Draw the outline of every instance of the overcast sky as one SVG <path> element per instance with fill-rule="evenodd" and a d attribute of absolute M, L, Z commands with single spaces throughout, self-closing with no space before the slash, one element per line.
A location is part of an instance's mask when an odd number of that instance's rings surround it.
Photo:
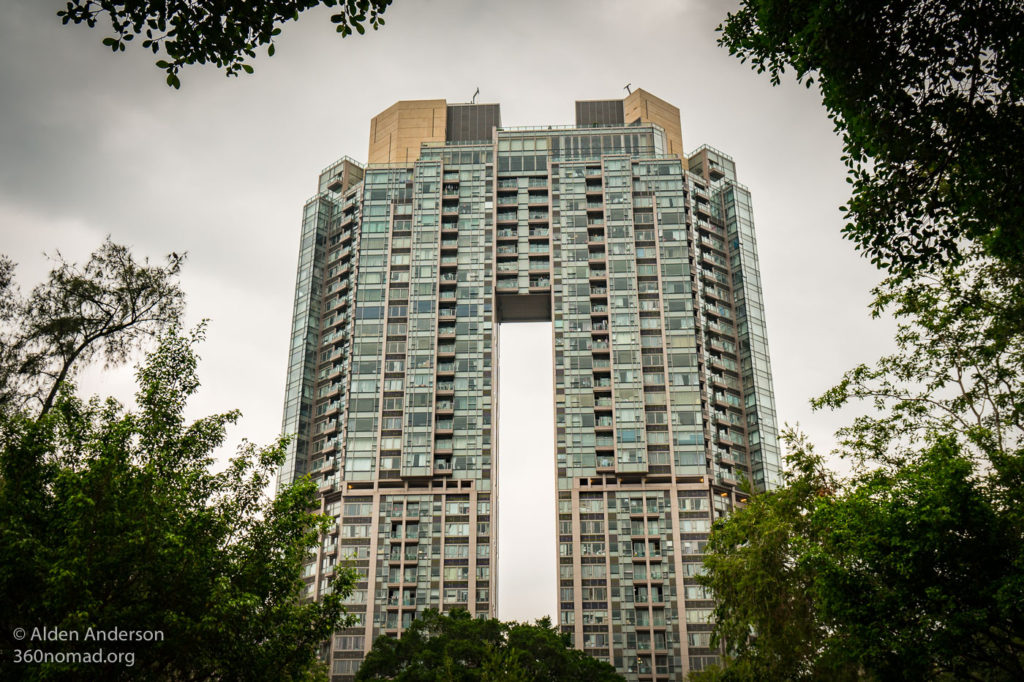
<path fill-rule="evenodd" d="M 207 66 L 186 69 L 179 92 L 165 86 L 161 72 L 137 45 L 116 56 L 100 44 L 105 32 L 59 25 L 60 0 L 7 0 L 0 25 L 0 249 L 19 262 L 19 280 L 26 289 L 43 277 L 49 266 L 42 254 L 58 248 L 70 259 L 83 259 L 107 236 L 157 260 L 172 251 L 190 253 L 182 278 L 192 321 L 210 317 L 208 340 L 201 349 L 203 389 L 190 409 L 195 416 L 238 407 L 245 416 L 231 435 L 265 443 L 279 433 L 301 208 L 316 189 L 317 172 L 344 154 L 365 162 L 370 118 L 399 99 L 441 98 L 465 103 L 479 86 L 478 102 L 500 102 L 504 125 L 572 124 L 574 99 L 622 98 L 629 82 L 679 106 L 686 150 L 708 143 L 736 158 L 739 180 L 752 189 L 778 412 L 782 422 L 798 422 L 824 450 L 832 446 L 831 432 L 850 416 L 811 413 L 807 401 L 833 384 L 845 369 L 876 357 L 889 346 L 890 324 L 870 321 L 865 308 L 878 274 L 839 237 L 847 189 L 839 142 L 815 92 L 788 82 L 775 88 L 717 45 L 715 29 L 731 4 L 717 0 L 570 1 L 395 0 L 383 30 L 341 40 L 324 11 L 313 11 L 284 27 L 273 59 L 257 59 L 255 75 L 230 80 Z M 550 364 L 508 367 L 508 360 L 551 355 L 547 325 L 527 325 L 501 334 L 522 352 L 503 347 L 502 478 L 502 618 L 534 618 L 554 610 L 554 506 L 551 460 Z M 82 388 L 130 399 L 133 372 L 87 372 Z M 540 528 L 547 540 L 529 547 L 517 543 L 530 528 Z"/>

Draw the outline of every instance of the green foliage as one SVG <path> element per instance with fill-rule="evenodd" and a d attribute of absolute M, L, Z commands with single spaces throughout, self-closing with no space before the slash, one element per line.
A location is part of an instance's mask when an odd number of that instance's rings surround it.
<path fill-rule="evenodd" d="M 858 464 L 852 478 L 843 481 L 828 473 L 807 442 L 792 429 L 784 433 L 791 470 L 784 488 L 753 497 L 749 505 L 712 529 L 703 581 L 718 597 L 716 632 L 730 656 L 725 667 L 696 679 L 953 679 L 1012 680 L 1024 678 L 1024 446 L 1024 331 L 1006 313 L 1021 302 L 1011 267 L 972 250 L 962 265 L 927 274 L 889 278 L 875 292 L 874 314 L 891 311 L 899 322 L 896 351 L 873 366 L 858 366 L 814 405 L 835 408 L 863 399 L 875 409 L 839 432 L 841 450 Z"/>
<path fill-rule="evenodd" d="M 862 0 L 854 3 L 825 0 L 744 0 L 720 27 L 720 43 L 778 83 L 787 66 L 809 87 L 817 81 L 824 104 L 842 137 L 852 190 L 844 233 L 879 266 L 900 272 L 960 261 L 965 239 L 980 242 L 992 256 L 1024 269 L 1024 204 L 1016 196 L 1024 178 L 1024 5 L 1018 0 L 1002 1 L 982 0 Z"/>
<path fill-rule="evenodd" d="M 813 509 L 812 521 L 821 544 L 805 555 L 817 576 L 814 593 L 824 622 L 833 627 L 826 650 L 843 659 L 856 662 L 880 678 L 924 679 L 943 673 L 959 679 L 1016 680 L 1024 678 L 1024 570 L 1020 517 L 1002 507 L 989 479 L 977 476 L 971 458 L 963 455 L 954 436 L 940 436 L 925 445 L 916 460 L 904 466 L 883 467 L 858 477 L 839 495 L 822 501 Z"/>
<path fill-rule="evenodd" d="M 306 480 L 268 500 L 264 493 L 284 458 L 284 440 L 262 448 L 246 442 L 224 470 L 213 474 L 213 450 L 223 443 L 226 426 L 238 418 L 234 411 L 187 423 L 184 414 L 187 399 L 199 388 L 193 347 L 202 333 L 186 338 L 171 329 L 138 372 L 137 412 L 126 412 L 115 400 L 82 402 L 65 387 L 51 412 L 38 418 L 12 414 L 3 419 L 0 458 L 0 625 L 3 649 L 12 649 L 12 629 L 46 626 L 83 633 L 88 628 L 162 631 L 163 642 L 106 644 L 107 651 L 134 651 L 135 665 L 13 665 L 5 654 L 0 674 L 4 679 L 235 679 L 300 680 L 324 672 L 316 656 L 321 643 L 345 619 L 341 601 L 355 582 L 349 571 L 336 578 L 333 593 L 318 603 L 303 602 L 302 565 L 330 520 L 311 512 L 317 495 L 313 484 Z"/>
<path fill-rule="evenodd" d="M 11 260 L 0 257 L 0 634 L 0 679 L 178 679 L 303 680 L 327 677 L 317 655 L 322 642 L 346 620 L 341 602 L 354 584 L 354 571 L 342 571 L 334 581 L 332 593 L 318 603 L 306 602 L 301 568 L 331 521 L 314 513 L 316 486 L 307 479 L 269 499 L 264 494 L 285 456 L 285 440 L 261 448 L 245 442 L 224 470 L 214 473 L 214 455 L 237 411 L 186 422 L 186 402 L 199 386 L 194 348 L 203 330 L 183 338 L 176 323 L 184 300 L 175 280 L 182 258 L 173 253 L 163 268 L 136 263 L 126 248 L 106 242 L 82 268 L 60 260 L 47 281 L 22 299 L 15 288 Z M 83 401 L 75 396 L 70 379 L 81 364 L 101 358 L 112 364 L 125 361 L 143 338 L 156 335 L 160 342 L 138 371 L 137 411 L 127 411 L 113 399 Z M 37 649 L 50 654 L 103 650 L 133 655 L 133 665 L 59 661 L 16 665 L 14 649 Z M 162 638 L 147 642 L 83 642 L 86 630 L 160 631 Z M 76 644 L 16 639 L 14 630 L 41 627 L 79 634 Z"/>
<path fill-rule="evenodd" d="M 280 25 L 299 18 L 300 13 L 321 6 L 338 8 L 330 18 L 343 38 L 355 31 L 364 35 L 367 24 L 376 30 L 384 24 L 383 13 L 393 0 L 262 0 L 256 3 L 245 0 L 225 0 L 217 2 L 197 2 L 190 0 L 67 0 L 66 7 L 56 13 L 64 23 L 84 24 L 93 29 L 105 15 L 114 34 L 101 42 L 115 52 L 124 52 L 128 43 L 140 36 L 142 48 L 157 54 L 162 50 L 167 57 L 154 63 L 167 73 L 167 85 L 180 88 L 179 71 L 185 65 L 211 63 L 224 70 L 227 76 L 237 76 L 240 71 L 253 74 L 253 67 L 245 60 L 255 58 L 257 48 L 266 45 L 268 57 L 274 55 L 273 39 L 281 33 Z"/>
<path fill-rule="evenodd" d="M 13 280 L 14 263 L 0 255 L 0 414 L 27 409 L 43 415 L 50 410 L 64 381 L 73 378 L 75 368 L 101 358 L 108 366 L 123 363 L 144 338 L 152 337 L 179 318 L 184 300 L 176 279 L 185 256 L 171 253 L 163 267 L 136 262 L 127 248 L 113 243 L 108 238 L 83 266 L 66 262 L 58 253 L 48 281 L 35 287 L 28 297 L 21 297 Z"/>
<path fill-rule="evenodd" d="M 1024 569 L 1021 514 L 1004 506 L 997 482 L 979 474 L 971 458 L 962 453 L 954 437 L 940 436 L 925 444 L 912 462 L 867 471 L 841 482 L 819 468 L 821 460 L 800 435 L 790 430 L 784 435 L 795 471 L 783 489 L 753 497 L 752 504 L 713 529 L 703 582 L 714 590 L 717 598 L 715 635 L 724 640 L 729 656 L 724 667 L 691 677 L 696 680 L 804 679 L 809 680 L 876 679 L 949 679 L 1016 680 L 1024 676 Z"/>
<path fill-rule="evenodd" d="M 613 667 L 572 648 L 570 639 L 552 627 L 549 619 L 545 618 L 532 625 L 520 623 L 504 623 L 495 619 L 473 619 L 466 610 L 456 609 L 445 615 L 428 608 L 398 639 L 382 636 L 377 639 L 356 675 L 357 681 L 390 680 L 425 682 L 439 681 L 522 682 L 568 680 L 609 681 L 622 680 Z"/>
<path fill-rule="evenodd" d="M 808 87 L 817 81 L 825 106 L 842 137 L 852 191 L 844 234 L 892 276 L 875 290 L 874 316 L 890 311 L 899 323 L 896 352 L 847 372 L 840 383 L 812 403 L 819 409 L 865 400 L 874 410 L 839 431 L 840 449 L 857 463 L 854 477 L 840 481 L 819 469 L 820 459 L 795 431 L 785 433 L 794 470 L 783 489 L 762 495 L 712 530 L 705 580 L 719 598 L 716 629 L 731 657 L 702 679 L 841 679 L 1024 679 L 1024 397 L 1024 206 L 1015 195 L 1024 177 L 1021 151 L 1024 133 L 1024 5 L 1020 2 L 896 0 L 857 2 L 746 0 L 721 26 L 721 43 L 777 83 L 788 66 Z"/>
<path fill-rule="evenodd" d="M 714 636 L 716 644 L 725 643 L 733 660 L 725 670 L 713 669 L 690 676 L 693 680 L 855 679 L 848 666 L 820 654 L 828 634 L 814 596 L 815 571 L 803 558 L 818 540 L 807 510 L 813 509 L 820 498 L 833 494 L 840 483 L 825 467 L 822 458 L 811 451 L 802 434 L 787 429 L 782 438 L 791 445 L 785 486 L 750 498 L 749 504 L 715 526 L 706 548 L 705 574 L 698 578 L 717 598 Z"/>

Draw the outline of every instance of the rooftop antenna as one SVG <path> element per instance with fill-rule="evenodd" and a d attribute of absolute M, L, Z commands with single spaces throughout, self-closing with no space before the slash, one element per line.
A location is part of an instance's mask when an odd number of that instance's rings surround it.
<path fill-rule="evenodd" d="M 480 91 L 479 87 L 477 87 L 475 92 L 471 100 L 471 104 L 475 104 L 476 97 L 479 95 Z"/>
<path fill-rule="evenodd" d="M 628 96 L 629 95 L 631 95 L 631 91 L 630 86 L 631 88 L 631 83 L 627 83 L 624 87 L 625 90 L 626 88 Z"/>

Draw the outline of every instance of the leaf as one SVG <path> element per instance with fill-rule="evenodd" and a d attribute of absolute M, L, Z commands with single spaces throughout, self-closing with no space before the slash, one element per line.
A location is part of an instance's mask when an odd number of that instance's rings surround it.
<path fill-rule="evenodd" d="M 173 73 L 169 73 L 167 76 L 166 81 L 168 85 L 176 89 L 180 89 L 180 81 L 177 75 Z"/>
<path fill-rule="evenodd" d="M 268 47 L 267 52 L 268 56 L 273 56 L 275 53 L 275 46 L 271 43 Z"/>
<path fill-rule="evenodd" d="M 254 68 L 251 65 L 247 64 L 241 64 L 241 67 L 246 73 L 251 74 L 254 72 Z"/>

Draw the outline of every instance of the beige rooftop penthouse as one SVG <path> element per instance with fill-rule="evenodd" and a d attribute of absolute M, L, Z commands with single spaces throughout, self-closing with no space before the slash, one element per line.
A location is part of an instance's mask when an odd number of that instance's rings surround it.
<path fill-rule="evenodd" d="M 435 143 L 489 140 L 492 135 L 492 127 L 501 127 L 498 104 L 448 104 L 444 99 L 399 101 L 371 119 L 369 140 L 368 163 L 414 163 L 419 157 L 422 143 Z M 621 100 L 577 101 L 576 126 L 622 124 L 627 125 L 639 122 L 657 124 L 664 129 L 668 146 L 667 153 L 683 158 L 680 109 L 640 88 Z M 468 131 L 474 131 L 483 137 L 468 138 Z"/>

